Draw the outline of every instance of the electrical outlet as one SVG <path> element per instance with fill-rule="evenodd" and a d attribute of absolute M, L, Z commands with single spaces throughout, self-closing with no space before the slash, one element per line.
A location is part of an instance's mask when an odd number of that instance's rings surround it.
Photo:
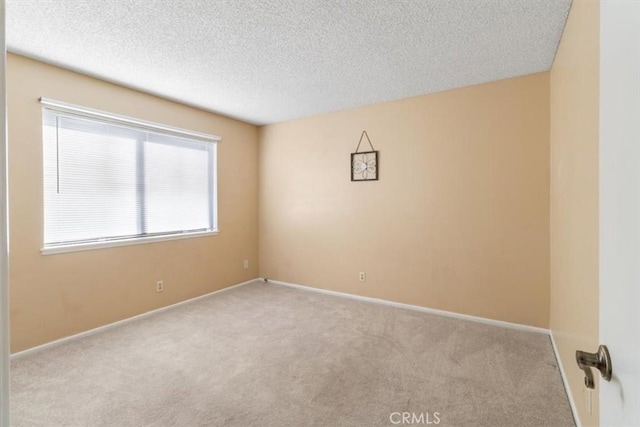
<path fill-rule="evenodd" d="M 163 292 L 164 288 L 164 282 L 162 281 L 157 281 L 156 284 L 156 292 Z"/>
<path fill-rule="evenodd" d="M 366 280 L 366 276 L 365 272 L 360 272 L 359 275 L 359 279 L 361 282 L 365 282 Z"/>
<path fill-rule="evenodd" d="M 246 270 L 247 269 L 249 269 L 249 260 L 244 260 L 243 264 L 243 268 Z"/>

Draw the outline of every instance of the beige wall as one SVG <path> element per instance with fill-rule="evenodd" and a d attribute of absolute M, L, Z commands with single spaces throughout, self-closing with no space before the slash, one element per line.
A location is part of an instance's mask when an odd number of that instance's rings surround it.
<path fill-rule="evenodd" d="M 10 283 L 11 351 L 15 352 L 251 279 L 258 276 L 257 233 L 257 127 L 219 116 L 10 54 L 8 58 L 7 82 L 8 96 L 10 220 L 11 246 Z M 38 100 L 40 96 L 220 136 L 224 139 L 218 146 L 219 235 L 214 236 L 46 256 L 41 255 L 43 236 L 41 109 Z M 165 280 L 165 292 L 155 293 L 156 280 Z M 244 271 L 242 261 L 249 258 L 251 268 Z"/>
<path fill-rule="evenodd" d="M 588 414 L 583 393 L 583 375 L 574 362 L 576 349 L 595 351 L 598 345 L 598 293 L 598 263 L 599 179 L 598 175 L 599 135 L 599 1 L 574 0 L 562 39 L 551 72 L 550 84 L 551 220 L 551 277 L 550 324 L 579 414 L 583 425 L 598 425 L 598 392 L 594 392 L 592 397 L 594 407 L 592 415 Z"/>
<path fill-rule="evenodd" d="M 272 279 L 540 327 L 549 327 L 549 73 L 533 75 L 292 121 L 260 128 L 259 216 L 260 220 L 260 275 Z M 366 129 L 380 155 L 380 182 L 350 183 L 349 154 L 354 151 L 362 130 Z M 358 282 L 359 271 L 367 272 L 367 283 Z"/>

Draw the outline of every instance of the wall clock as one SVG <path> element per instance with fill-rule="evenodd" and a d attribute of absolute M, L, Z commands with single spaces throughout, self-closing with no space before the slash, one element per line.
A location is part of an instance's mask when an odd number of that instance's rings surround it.
<path fill-rule="evenodd" d="M 378 180 L 379 176 L 379 170 L 378 151 L 375 151 L 366 131 L 363 131 L 359 142 L 355 152 L 351 154 L 351 181 L 371 181 Z M 371 151 L 358 152 L 363 138 L 365 136 L 371 148 Z"/>

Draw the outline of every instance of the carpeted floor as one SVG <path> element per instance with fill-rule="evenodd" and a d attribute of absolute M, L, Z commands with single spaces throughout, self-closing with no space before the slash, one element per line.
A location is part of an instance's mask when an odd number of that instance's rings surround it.
<path fill-rule="evenodd" d="M 12 360 L 12 426 L 385 426 L 414 424 L 452 426 L 574 426 L 573 420 L 548 336 L 524 332 L 256 282 L 78 340 Z"/>

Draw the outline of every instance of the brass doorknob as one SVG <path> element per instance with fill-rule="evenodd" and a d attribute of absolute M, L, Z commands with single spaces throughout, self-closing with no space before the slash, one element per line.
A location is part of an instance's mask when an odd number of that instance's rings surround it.
<path fill-rule="evenodd" d="M 576 361 L 580 369 L 584 370 L 585 376 L 585 385 L 587 388 L 594 389 L 595 387 L 591 368 L 594 368 L 600 371 L 602 378 L 606 381 L 610 381 L 612 376 L 612 364 L 608 349 L 605 345 L 600 345 L 596 353 L 591 353 L 580 351 L 576 351 Z"/>

